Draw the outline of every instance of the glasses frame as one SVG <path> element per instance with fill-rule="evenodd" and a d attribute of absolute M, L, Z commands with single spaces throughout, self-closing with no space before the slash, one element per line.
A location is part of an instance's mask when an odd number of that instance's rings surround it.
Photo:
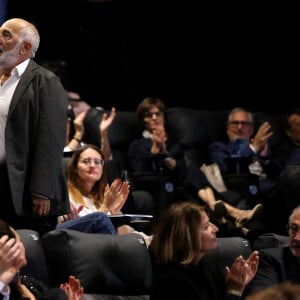
<path fill-rule="evenodd" d="M 297 226 L 299 225 L 292 223 L 290 223 L 286 225 L 286 228 L 289 234 L 294 235 L 296 235 L 299 230 L 300 230 L 300 226 Z"/>
<path fill-rule="evenodd" d="M 84 158 L 85 159 L 81 159 L 80 162 L 85 165 L 87 166 L 91 166 L 93 161 L 94 165 L 98 167 L 101 166 L 103 167 L 105 164 L 104 158 L 103 160 L 102 158 L 100 159 Z"/>
<path fill-rule="evenodd" d="M 244 121 L 232 120 L 234 121 L 229 121 L 229 125 L 237 127 L 237 126 L 241 125 L 245 127 L 248 126 L 252 126 L 253 124 L 252 122 L 248 121 Z"/>
<path fill-rule="evenodd" d="M 153 116 L 157 117 L 161 117 L 163 114 L 163 112 L 161 111 L 157 111 L 155 112 L 145 112 L 144 117 L 145 118 L 153 118 Z"/>

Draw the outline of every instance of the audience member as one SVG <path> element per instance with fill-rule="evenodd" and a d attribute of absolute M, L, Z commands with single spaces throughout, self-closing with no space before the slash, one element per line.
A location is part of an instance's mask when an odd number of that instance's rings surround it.
<path fill-rule="evenodd" d="M 144 99 L 138 106 L 136 111 L 138 117 L 144 125 L 145 129 L 143 133 L 143 137 L 132 142 L 129 146 L 128 153 L 130 169 L 133 172 L 146 172 L 156 174 L 162 174 L 167 177 L 171 177 L 175 185 L 182 184 L 185 188 L 190 190 L 197 196 L 198 200 L 204 201 L 215 215 L 217 215 L 221 224 L 226 222 L 224 215 L 228 214 L 236 221 L 235 223 L 239 228 L 247 221 L 257 218 L 260 214 L 260 205 L 251 210 L 241 210 L 232 206 L 225 202 L 221 201 L 217 201 L 215 193 L 209 184 L 205 176 L 199 168 L 191 165 L 187 166 L 182 148 L 166 131 L 165 126 L 165 106 L 161 99 L 149 97 Z"/>
<path fill-rule="evenodd" d="M 67 94 L 69 101 L 69 102 L 72 106 L 75 114 L 75 116 L 77 116 L 83 112 L 88 111 L 91 107 L 86 101 L 82 100 L 79 94 L 73 91 L 70 91 L 66 90 Z"/>
<path fill-rule="evenodd" d="M 280 166 L 282 170 L 288 166 L 295 165 L 300 165 L 300 109 L 294 109 L 288 113 L 284 117 L 284 127 L 286 135 L 286 139 L 276 147 L 275 147 L 273 155 Z"/>
<path fill-rule="evenodd" d="M 0 110 L 0 176 L 1 182 L 0 191 L 1 197 L 6 200 L 1 203 L 0 217 L 7 221 L 15 228 L 29 228 L 42 233 L 56 227 L 57 216 L 67 213 L 69 209 L 68 192 L 61 164 L 66 134 L 66 111 L 68 102 L 65 91 L 58 78 L 51 72 L 36 64 L 33 60 L 38 49 L 40 38 L 37 28 L 32 24 L 22 19 L 16 18 L 5 21 L 0 28 L 0 88 L 1 92 L 0 99 L 2 104 Z"/>
<path fill-rule="evenodd" d="M 216 236 L 218 229 L 209 219 L 203 207 L 195 203 L 182 201 L 171 204 L 164 212 L 154 231 L 154 236 L 149 248 L 153 263 L 153 287 L 151 299 L 213 299 L 214 289 L 219 288 L 210 284 L 206 271 L 202 263 L 202 259 L 208 251 L 217 247 L 217 240 Z M 227 289 L 226 299 L 240 299 L 245 287 L 252 279 L 256 273 L 259 260 L 258 251 L 253 251 L 249 258 L 245 259 L 241 256 L 237 257 L 234 261 L 231 267 L 225 267 L 225 278 Z"/>
<path fill-rule="evenodd" d="M 289 218 L 289 222 L 287 226 L 289 237 L 289 246 L 283 247 L 269 248 L 260 250 L 260 261 L 256 275 L 253 280 L 246 289 L 246 294 L 252 293 L 254 292 L 288 280 L 294 283 L 300 284 L 300 219 L 300 206 L 297 206 L 292 212 Z"/>
<path fill-rule="evenodd" d="M 66 145 L 64 151 L 73 151 L 78 149 L 82 144 L 82 140 L 84 133 L 84 120 L 86 116 L 87 111 L 82 111 L 79 115 L 75 116 L 72 106 L 69 105 L 67 115 L 67 126 Z M 103 113 L 101 121 L 99 125 L 99 129 L 101 142 L 101 151 L 103 152 L 105 161 L 112 159 L 112 154 L 108 134 L 108 130 L 114 120 L 116 113 L 116 109 L 112 106 L 110 114 Z"/>
<path fill-rule="evenodd" d="M 101 151 L 103 153 L 106 166 L 109 185 L 113 182 L 115 178 L 122 178 L 122 173 L 117 162 L 114 158 L 111 149 L 108 133 L 109 128 L 115 119 L 116 114 L 116 110 L 113 106 L 110 113 L 103 112 L 99 127 Z M 82 141 L 84 134 L 84 121 L 86 116 L 86 112 L 83 112 L 75 118 L 72 107 L 69 107 L 68 114 L 67 135 L 65 153 L 72 152 L 84 145 L 84 141 Z M 134 190 L 129 192 L 128 198 L 123 208 L 124 212 L 132 213 L 153 215 L 154 211 L 154 200 L 149 192 L 142 190 Z M 69 160 L 68 158 L 64 159 L 65 169 L 67 169 L 67 165 Z M 144 229 L 150 226 L 140 225 Z M 125 177 L 124 180 L 128 181 Z"/>
<path fill-rule="evenodd" d="M 28 274 L 25 276 L 19 274 L 19 270 L 27 264 L 24 246 L 18 234 L 6 221 L 0 220 L 0 295 L 6 300 L 10 299 L 12 300 L 29 299 L 33 300 L 38 299 L 51 300 L 49 299 L 58 300 L 62 299 L 74 300 L 78 300 L 82 299 L 83 291 L 79 280 L 73 276 L 70 276 L 68 283 L 61 284 L 60 289 L 53 288 L 49 289 L 41 282 L 33 278 Z"/>
<path fill-rule="evenodd" d="M 267 288 L 252 294 L 247 297 L 246 296 L 246 300 L 300 300 L 300 286 L 299 284 L 295 284 L 288 281 L 277 284 L 275 284 Z"/>
<path fill-rule="evenodd" d="M 210 144 L 208 150 L 210 163 L 216 163 L 220 169 L 226 185 L 230 186 L 230 190 L 223 195 L 231 205 L 244 209 L 250 209 L 259 203 L 264 206 L 264 210 L 261 206 L 261 217 L 254 222 L 249 222 L 244 229 L 244 232 L 254 237 L 263 232 L 270 231 L 274 231 L 273 217 L 270 220 L 270 213 L 276 209 L 272 200 L 277 189 L 277 181 L 280 168 L 269 148 L 269 140 L 273 133 L 269 122 L 263 122 L 254 135 L 254 118 L 252 113 L 240 107 L 235 107 L 229 114 L 227 120 L 227 130 L 228 142 L 219 141 L 215 141 Z"/>
<path fill-rule="evenodd" d="M 97 226 L 103 226 L 101 230 L 109 229 L 113 235 L 114 233 L 107 219 L 104 218 L 101 212 L 110 215 L 122 214 L 121 210 L 127 199 L 130 188 L 129 183 L 118 178 L 113 181 L 111 185 L 108 184 L 104 156 L 100 149 L 96 146 L 92 145 L 86 145 L 76 151 L 71 158 L 68 170 L 68 179 L 69 197 L 73 213 L 60 217 L 62 224 L 58 224 L 57 229 L 64 228 L 72 229 L 87 232 L 86 226 L 93 229 L 94 225 L 89 223 L 88 218 L 89 214 L 94 221 L 101 224 Z M 134 232 L 140 234 L 145 238 L 146 242 L 150 242 L 152 238 L 141 232 L 138 232 L 128 225 L 123 225 L 117 228 L 119 234 L 125 234 Z M 98 213 L 95 218 L 95 213 Z M 80 217 L 86 217 L 83 219 Z"/>
<path fill-rule="evenodd" d="M 269 204 L 274 214 L 268 221 L 269 229 L 280 234 L 283 234 L 282 230 L 287 222 L 292 210 L 300 204 L 300 185 L 299 187 L 300 174 L 300 109 L 295 109 L 284 116 L 285 139 L 273 149 L 273 159 L 277 162 L 280 167 L 280 171 L 275 190 L 269 202 Z M 273 225 L 274 215 L 279 220 Z"/>
<path fill-rule="evenodd" d="M 273 186 L 274 172 L 278 173 L 277 165 L 272 163 L 270 159 L 270 152 L 268 144 L 268 140 L 273 134 L 269 122 L 263 122 L 254 136 L 254 119 L 252 113 L 242 108 L 239 107 L 235 108 L 229 113 L 227 121 L 227 130 L 228 142 L 216 141 L 212 142 L 209 146 L 209 155 L 210 163 L 217 163 L 223 175 L 231 173 L 245 172 L 245 170 L 251 174 L 253 174 L 252 178 L 256 178 L 257 185 L 251 186 L 252 190 L 248 194 L 267 193 Z M 252 204 L 244 203 L 244 208 L 251 208 Z"/>

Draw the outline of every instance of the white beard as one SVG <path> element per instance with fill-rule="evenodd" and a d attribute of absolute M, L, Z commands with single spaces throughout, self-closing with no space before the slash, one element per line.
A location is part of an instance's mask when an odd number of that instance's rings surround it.
<path fill-rule="evenodd" d="M 0 56 L 0 67 L 4 69 L 7 68 L 9 68 L 16 65 L 18 61 L 19 56 L 20 44 L 19 42 L 12 50 L 8 51 L 3 51 L 1 55 Z"/>

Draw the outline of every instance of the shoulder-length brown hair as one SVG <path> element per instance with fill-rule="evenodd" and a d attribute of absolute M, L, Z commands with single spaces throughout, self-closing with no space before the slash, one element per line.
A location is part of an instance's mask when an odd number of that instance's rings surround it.
<path fill-rule="evenodd" d="M 188 202 L 176 202 L 169 206 L 155 226 L 153 239 L 150 245 L 150 251 L 152 251 L 153 257 L 156 263 L 161 264 L 176 262 L 183 264 L 197 264 L 199 260 L 199 256 L 201 252 L 201 237 L 199 227 L 200 229 L 202 218 L 202 212 L 205 212 L 205 209 L 196 203 Z"/>
<path fill-rule="evenodd" d="M 166 108 L 164 103 L 160 98 L 154 97 L 147 97 L 140 102 L 136 110 L 136 113 L 139 119 L 144 123 L 144 121 L 145 113 L 146 113 L 154 106 L 158 108 L 163 114 L 165 114 Z"/>
<path fill-rule="evenodd" d="M 68 185 L 69 189 L 74 190 L 74 188 L 78 190 L 82 195 L 81 184 L 80 180 L 78 176 L 78 164 L 81 153 L 88 149 L 92 149 L 96 151 L 100 154 L 102 159 L 104 159 L 104 156 L 100 148 L 96 146 L 91 144 L 87 144 L 74 152 L 70 160 L 68 168 Z M 92 193 L 88 196 L 92 197 L 95 206 L 99 209 L 103 201 L 104 195 L 104 191 L 107 184 L 107 171 L 104 163 L 103 170 L 103 174 L 99 180 L 95 184 L 92 189 Z"/>

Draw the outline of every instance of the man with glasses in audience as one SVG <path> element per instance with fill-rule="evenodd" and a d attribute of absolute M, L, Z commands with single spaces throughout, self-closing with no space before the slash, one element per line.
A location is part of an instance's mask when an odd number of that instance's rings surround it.
<path fill-rule="evenodd" d="M 247 295 L 251 293 L 285 281 L 289 281 L 293 283 L 300 283 L 300 206 L 297 206 L 291 213 L 287 227 L 289 238 L 289 245 L 285 247 L 278 247 L 259 250 L 259 255 L 260 259 L 258 269 L 255 277 L 249 284 L 245 292 Z"/>
<path fill-rule="evenodd" d="M 231 204 L 244 209 L 252 208 L 255 204 L 260 203 L 264 205 L 264 215 L 261 222 L 252 224 L 246 229 L 253 229 L 257 232 L 265 231 L 266 226 L 270 228 L 267 210 L 268 211 L 269 199 L 275 185 L 276 176 L 279 172 L 277 164 L 271 157 L 271 153 L 268 142 L 273 133 L 270 123 L 266 121 L 261 124 L 255 134 L 255 127 L 253 114 L 242 107 L 236 107 L 230 111 L 227 119 L 226 130 L 228 138 L 228 142 L 219 141 L 215 141 L 210 144 L 208 149 L 210 163 L 216 163 L 219 167 L 224 180 L 230 191 L 224 196 L 229 198 Z"/>
<path fill-rule="evenodd" d="M 209 146 L 209 156 L 211 163 L 217 163 L 219 166 L 222 173 L 227 173 L 232 172 L 232 166 L 234 162 L 240 162 L 240 168 L 235 168 L 235 171 L 243 171 L 245 162 L 250 172 L 250 173 L 256 175 L 260 178 L 260 190 L 268 190 L 272 184 L 269 180 L 265 180 L 269 174 L 269 166 L 270 162 L 269 157 L 269 149 L 268 144 L 269 138 L 274 134 L 271 130 L 271 126 L 269 122 L 263 122 L 254 136 L 254 121 L 253 114 L 243 108 L 238 107 L 235 108 L 229 113 L 227 121 L 227 130 L 228 142 L 226 143 L 219 141 L 212 142 Z M 257 191 L 250 191 L 254 193 Z"/>

